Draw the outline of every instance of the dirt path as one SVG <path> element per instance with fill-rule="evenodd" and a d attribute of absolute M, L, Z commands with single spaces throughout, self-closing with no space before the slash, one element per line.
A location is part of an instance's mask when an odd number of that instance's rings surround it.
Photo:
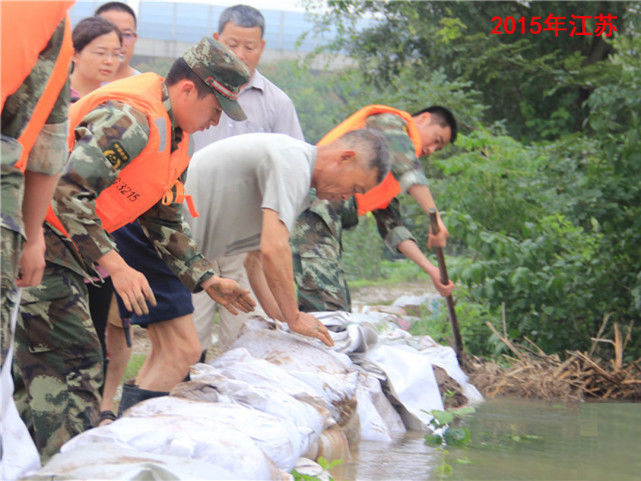
<path fill-rule="evenodd" d="M 394 302 L 395 300 L 404 295 L 420 295 L 429 292 L 436 292 L 428 278 L 423 282 L 412 282 L 381 286 L 372 286 L 350 289 L 350 293 L 352 297 L 352 303 L 354 308 L 365 305 L 388 305 Z"/>

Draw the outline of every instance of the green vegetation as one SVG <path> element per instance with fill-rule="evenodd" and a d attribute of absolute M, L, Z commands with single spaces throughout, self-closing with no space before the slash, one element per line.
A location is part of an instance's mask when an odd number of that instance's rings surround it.
<path fill-rule="evenodd" d="M 135 378 L 137 374 L 145 360 L 147 355 L 146 353 L 132 353 L 131 357 L 128 363 L 122 380 L 123 382 L 129 379 Z"/>
<path fill-rule="evenodd" d="M 441 455 L 441 463 L 437 469 L 437 474 L 441 477 L 451 476 L 453 470 L 452 466 L 447 463 L 447 456 L 450 452 L 445 449 L 445 446 L 463 448 L 467 447 L 471 440 L 471 433 L 467 428 L 453 425 L 459 422 L 464 417 L 475 412 L 474 407 L 463 407 L 456 409 L 447 409 L 446 411 L 434 410 L 429 412 L 433 417 L 429 424 L 434 433 L 425 435 L 425 444 L 437 447 Z M 462 463 L 470 462 L 462 458 L 456 461 Z"/>
<path fill-rule="evenodd" d="M 322 479 L 326 479 L 329 481 L 334 481 L 334 478 L 329 474 L 329 470 L 343 462 L 343 459 L 336 459 L 329 462 L 325 457 L 321 456 L 317 460 L 317 462 L 323 470 L 322 474 L 327 476 L 314 476 L 301 473 L 294 469 L 291 473 L 295 481 L 319 481 Z"/>

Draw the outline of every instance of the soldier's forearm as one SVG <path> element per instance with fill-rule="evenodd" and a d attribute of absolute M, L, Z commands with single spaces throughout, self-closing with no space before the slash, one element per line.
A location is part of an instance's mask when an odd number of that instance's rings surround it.
<path fill-rule="evenodd" d="M 42 236 L 42 225 L 55 188 L 58 176 L 39 173 L 27 170 L 25 173 L 25 186 L 22 210 L 23 219 L 27 243 L 35 241 Z"/>
<path fill-rule="evenodd" d="M 438 277 L 438 268 L 431 263 L 425 256 L 416 243 L 412 240 L 404 240 L 398 244 L 397 249 L 416 264 L 433 279 Z"/>
<path fill-rule="evenodd" d="M 438 210 L 436 206 L 430 190 L 426 185 L 414 184 L 408 189 L 408 193 L 413 197 L 425 212 L 429 214 L 429 209 L 432 208 Z"/>

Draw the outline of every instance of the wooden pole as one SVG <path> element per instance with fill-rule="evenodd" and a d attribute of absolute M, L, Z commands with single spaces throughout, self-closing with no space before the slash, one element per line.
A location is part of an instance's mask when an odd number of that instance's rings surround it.
<path fill-rule="evenodd" d="M 454 301 L 453 297 L 450 295 L 446 297 L 449 316 L 452 328 L 454 340 L 454 348 L 460 363 L 463 350 L 463 344 L 459 329 L 458 320 L 456 315 Z M 449 283 L 449 280 L 442 247 L 433 247 L 433 249 L 437 258 L 441 283 L 445 285 Z M 437 235 L 439 231 L 439 227 L 437 222 L 436 211 L 433 207 L 429 209 L 430 229 L 432 234 Z"/>

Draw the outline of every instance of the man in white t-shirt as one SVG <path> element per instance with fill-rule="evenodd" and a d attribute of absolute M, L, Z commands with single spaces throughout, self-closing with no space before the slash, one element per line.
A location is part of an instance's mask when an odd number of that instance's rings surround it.
<path fill-rule="evenodd" d="M 304 139 L 294 105 L 290 98 L 279 88 L 262 75 L 257 69 L 265 44 L 264 34 L 265 28 L 265 19 L 259 10 L 247 5 L 234 5 L 224 10 L 219 16 L 218 31 L 212 35 L 229 48 L 249 67 L 251 74 L 249 82 L 242 87 L 239 94 L 238 101 L 247 115 L 247 119 L 243 121 L 234 121 L 223 113 L 217 126 L 195 133 L 192 137 L 195 149 L 197 151 L 219 140 L 238 135 L 261 132 L 285 134 L 300 140 Z M 247 276 L 243 265 L 245 254 L 225 255 L 212 259 L 212 263 L 221 276 L 235 280 L 245 289 L 249 288 Z M 248 317 L 246 313 L 232 314 L 225 309 L 219 309 L 218 344 L 224 348 L 229 347 L 235 339 L 242 325 Z M 194 319 L 203 351 L 207 350 L 212 344 L 212 334 L 214 327 L 214 317 L 205 309 L 199 305 L 200 296 L 193 296 L 194 308 Z M 262 315 L 259 308 L 254 314 Z"/>
<path fill-rule="evenodd" d="M 336 201 L 346 199 L 355 193 L 364 193 L 382 180 L 389 170 L 389 152 L 384 138 L 378 131 L 363 129 L 350 132 L 332 143 L 317 147 L 281 134 L 248 134 L 219 141 L 197 152 L 192 158 L 185 188 L 192 196 L 200 215 L 196 218 L 186 215 L 196 242 L 207 260 L 227 255 L 247 253 L 245 264 L 249 281 L 258 301 L 268 316 L 287 323 L 292 331 L 317 338 L 331 346 L 333 342 L 326 328 L 312 315 L 298 310 L 294 284 L 289 234 L 299 213 L 308 206 L 310 188 L 314 188 L 318 198 Z M 214 303 L 199 302 L 202 315 L 213 315 Z"/>

